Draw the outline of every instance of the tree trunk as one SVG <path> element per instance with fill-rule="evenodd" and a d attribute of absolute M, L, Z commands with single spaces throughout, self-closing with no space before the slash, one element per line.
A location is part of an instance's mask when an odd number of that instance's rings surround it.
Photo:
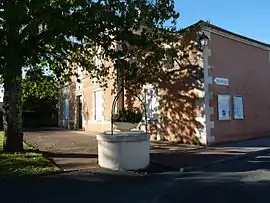
<path fill-rule="evenodd" d="M 5 88 L 4 97 L 3 111 L 4 123 L 4 133 L 5 131 L 3 147 L 4 152 L 19 152 L 23 151 L 23 142 L 22 119 L 22 102 L 21 98 L 22 92 L 22 84 L 21 86 L 22 78 L 21 69 L 17 70 L 13 69 L 12 75 L 8 74 L 4 76 L 4 90 Z"/>
<path fill-rule="evenodd" d="M 20 15 L 14 15 L 14 11 L 16 12 L 20 8 L 19 1 L 13 0 L 5 1 L 4 8 L 6 17 L 6 21 L 4 25 L 6 32 L 6 38 L 7 46 L 5 50 L 4 55 L 5 62 L 3 70 L 2 75 L 4 82 L 4 99 L 3 110 L 4 138 L 3 148 L 4 152 L 19 152 L 23 151 L 23 142 L 22 119 L 22 102 L 21 98 L 22 92 L 22 69 L 24 57 L 24 52 L 21 48 L 21 40 L 20 36 L 19 31 L 21 27 L 21 22 Z"/>

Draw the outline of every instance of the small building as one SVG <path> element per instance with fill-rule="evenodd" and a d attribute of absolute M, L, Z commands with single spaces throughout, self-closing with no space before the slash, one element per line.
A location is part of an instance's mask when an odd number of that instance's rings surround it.
<path fill-rule="evenodd" d="M 199 63 L 203 69 L 203 73 L 201 77 L 203 84 L 203 89 L 199 90 L 195 87 L 187 89 L 187 84 L 191 84 L 192 80 L 188 78 L 184 80 L 180 77 L 170 84 L 166 83 L 158 83 L 145 85 L 142 97 L 147 107 L 147 113 L 152 134 L 151 138 L 159 140 L 164 139 L 171 141 L 177 141 L 186 143 L 207 145 L 215 143 L 240 140 L 250 138 L 268 135 L 270 134 L 270 97 L 266 94 L 270 86 L 270 45 L 229 31 L 208 23 L 200 21 L 196 24 L 203 24 L 200 33 L 204 33 L 209 39 L 208 46 L 201 51 L 202 59 Z M 107 89 L 101 89 L 94 80 L 90 80 L 85 74 L 81 73 L 81 83 L 76 82 L 76 78 L 72 78 L 72 80 L 67 86 L 62 89 L 61 100 L 59 111 L 59 125 L 71 129 L 81 129 L 86 131 L 99 132 L 110 130 L 111 110 L 113 99 L 115 95 L 112 91 L 113 82 L 109 80 L 109 85 Z"/>

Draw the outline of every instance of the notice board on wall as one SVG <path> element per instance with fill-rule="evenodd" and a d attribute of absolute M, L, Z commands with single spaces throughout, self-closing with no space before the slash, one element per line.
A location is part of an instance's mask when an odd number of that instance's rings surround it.
<path fill-rule="evenodd" d="M 231 119 L 230 112 L 230 95 L 229 95 L 222 94 L 218 95 L 218 120 L 229 120 Z"/>
<path fill-rule="evenodd" d="M 244 119 L 244 114 L 243 101 L 243 97 L 241 96 L 234 96 L 233 99 L 233 105 L 234 115 L 234 119 Z"/>

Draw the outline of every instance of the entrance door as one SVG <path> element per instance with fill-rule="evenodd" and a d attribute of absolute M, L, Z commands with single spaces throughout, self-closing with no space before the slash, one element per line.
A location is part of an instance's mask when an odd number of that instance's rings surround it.
<path fill-rule="evenodd" d="M 81 100 L 81 96 L 78 96 L 77 99 L 77 122 L 78 120 L 77 124 L 77 128 L 79 129 L 82 129 L 83 127 L 83 105 Z"/>

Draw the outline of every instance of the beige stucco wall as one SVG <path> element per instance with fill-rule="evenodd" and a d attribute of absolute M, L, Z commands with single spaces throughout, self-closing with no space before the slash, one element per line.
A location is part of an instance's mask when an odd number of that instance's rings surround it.
<path fill-rule="evenodd" d="M 101 88 L 98 83 L 97 84 L 95 80 L 91 80 L 87 75 L 85 75 L 83 80 L 83 84 L 84 106 L 84 129 L 87 131 L 98 132 L 102 132 L 111 129 L 110 125 L 111 109 L 114 96 L 114 87 L 113 85 L 114 81 L 112 80 L 108 80 L 108 84 L 107 88 Z M 102 121 L 95 121 L 93 115 L 93 94 L 95 90 L 101 90 L 102 92 L 103 111 L 102 114 Z"/>

